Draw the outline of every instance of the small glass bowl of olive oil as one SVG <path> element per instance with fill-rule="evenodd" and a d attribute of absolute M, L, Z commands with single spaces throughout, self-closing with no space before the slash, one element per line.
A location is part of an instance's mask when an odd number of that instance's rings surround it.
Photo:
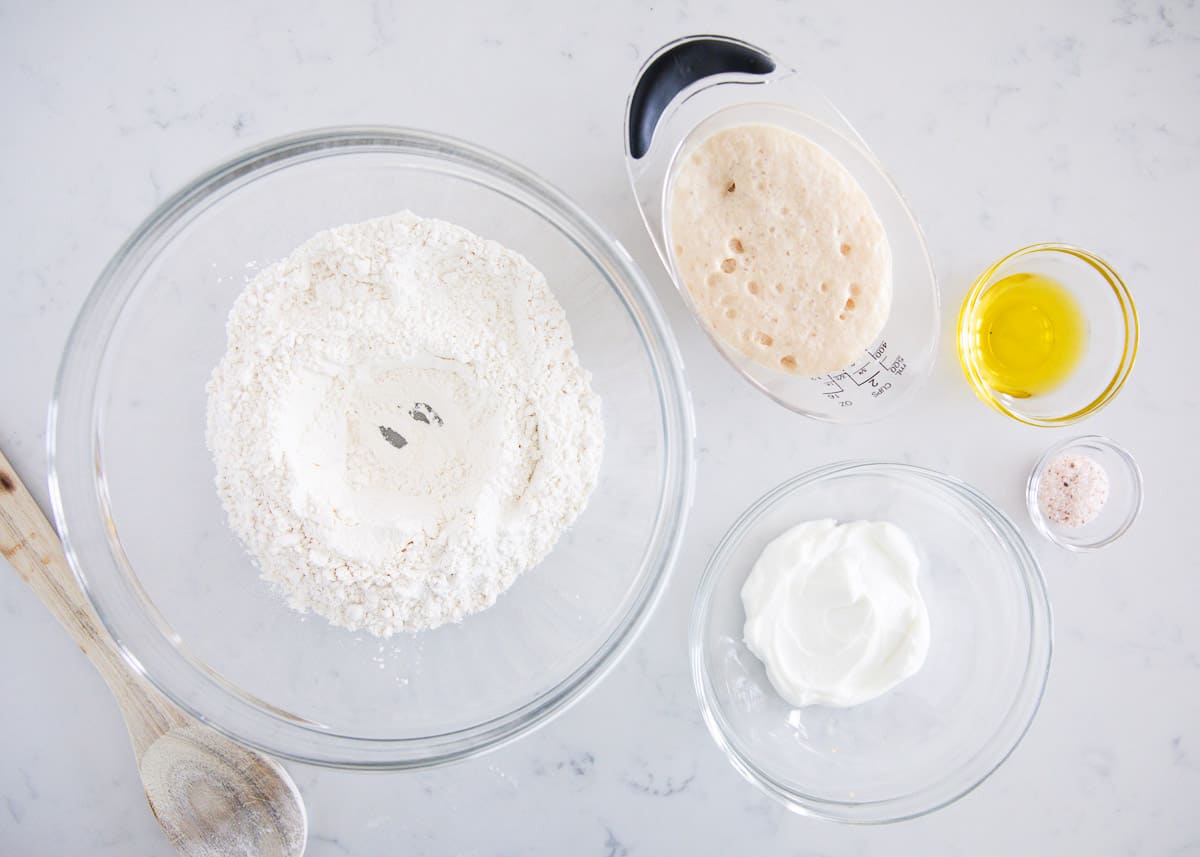
<path fill-rule="evenodd" d="M 996 410 L 1024 423 L 1040 426 L 1059 426 L 1073 423 L 1100 409 L 1115 397 L 1131 371 L 1138 347 L 1137 312 L 1126 285 L 1107 263 L 1085 250 L 1061 244 L 1040 244 L 1020 249 L 997 262 L 979 276 L 964 301 L 958 323 L 958 353 L 966 378 L 979 396 Z"/>

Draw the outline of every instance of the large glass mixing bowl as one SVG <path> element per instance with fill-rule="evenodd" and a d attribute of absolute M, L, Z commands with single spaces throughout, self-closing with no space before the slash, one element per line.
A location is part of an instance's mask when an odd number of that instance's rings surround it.
<path fill-rule="evenodd" d="M 93 605 L 131 663 L 176 704 L 235 739 L 279 756 L 326 765 L 365 768 L 413 768 L 451 761 L 500 745 L 544 722 L 591 688 L 633 640 L 654 607 L 679 547 L 691 489 L 692 417 L 676 345 L 642 275 L 622 249 L 569 200 L 525 169 L 473 146 L 428 133 L 378 128 L 347 128 L 306 133 L 261 146 L 204 175 L 168 200 L 141 225 L 104 270 L 78 319 L 64 355 L 50 417 L 51 494 L 67 553 Z M 225 317 L 248 277 L 325 228 L 404 210 L 457 223 L 520 252 L 545 273 L 571 324 L 577 351 L 602 401 L 607 438 L 600 480 L 586 510 L 545 561 L 524 574 L 494 607 L 453 626 L 383 640 L 333 627 L 320 617 L 295 614 L 263 580 L 228 526 L 214 488 L 214 466 L 205 445 L 206 380 L 225 349 Z"/>

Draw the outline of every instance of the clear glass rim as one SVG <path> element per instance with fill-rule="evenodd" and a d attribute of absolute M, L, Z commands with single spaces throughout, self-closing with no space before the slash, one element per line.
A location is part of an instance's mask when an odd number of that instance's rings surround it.
<path fill-rule="evenodd" d="M 1139 339 L 1139 325 L 1136 306 L 1124 281 L 1107 262 L 1085 249 L 1062 243 L 1041 243 L 1023 247 L 1008 254 L 990 266 L 977 277 L 962 304 L 957 323 L 957 349 L 961 367 L 970 385 L 978 397 L 995 410 L 1021 423 L 1039 427 L 1057 427 L 1072 424 L 1098 411 L 1114 399 L 1126 382 L 1136 359 Z M 1004 265 L 1023 257 L 1040 253 L 1068 255 L 1084 262 L 1100 275 L 1109 286 L 1121 312 L 1124 323 L 1124 338 L 1120 360 L 1114 374 L 1091 402 L 1072 412 L 1058 417 L 1040 418 L 1019 412 L 994 395 L 985 380 L 981 369 L 973 358 L 964 322 L 973 312 L 979 300 L 991 285 L 990 280 Z"/>
<path fill-rule="evenodd" d="M 1038 562 L 1011 520 L 976 489 L 956 478 L 921 466 L 875 460 L 852 460 L 818 467 L 789 479 L 762 495 L 739 516 L 717 545 L 701 577 L 689 627 L 689 649 L 694 687 L 708 732 L 736 770 L 751 784 L 797 813 L 836 822 L 864 825 L 884 824 L 921 817 L 949 805 L 977 788 L 1005 762 L 1029 731 L 1044 696 L 1052 654 L 1052 614 L 1044 579 Z M 796 490 L 825 481 L 856 474 L 902 475 L 920 479 L 971 504 L 1009 548 L 1025 586 L 1031 624 L 1029 647 L 1020 688 L 999 727 L 957 771 L 961 774 L 980 758 L 995 758 L 956 786 L 938 795 L 938 786 L 898 797 L 867 801 L 839 801 L 797 791 L 768 774 L 737 746 L 716 704 L 703 653 L 703 639 L 709 619 L 713 590 L 727 566 L 727 557 L 766 510 Z"/>
<path fill-rule="evenodd" d="M 433 132 L 382 126 L 346 126 L 305 131 L 256 146 L 199 176 L 157 207 L 132 233 L 102 271 L 79 313 L 67 341 L 49 409 L 47 435 L 50 495 L 58 530 L 76 579 L 130 667 L 185 712 L 243 744 L 288 759 L 331 767 L 385 769 L 423 768 L 459 760 L 502 746 L 561 713 L 601 679 L 638 636 L 659 601 L 680 547 L 694 482 L 694 419 L 678 346 L 658 302 L 643 275 L 624 248 L 562 192 L 514 162 L 469 143 Z M 511 712 L 461 729 L 421 737 L 381 738 L 338 734 L 274 708 L 233 687 L 184 651 L 139 599 L 137 579 L 130 580 L 111 551 L 82 556 L 80 543 L 107 540 L 114 526 L 106 511 L 99 434 L 99 407 L 93 395 L 105 361 L 86 352 L 107 350 L 114 324 L 137 282 L 125 275 L 156 255 L 193 216 L 228 192 L 279 169 L 334 155 L 365 153 L 413 155 L 483 174 L 508 188 L 495 190 L 527 205 L 513 190 L 526 199 L 603 272 L 634 321 L 651 365 L 662 409 L 663 485 L 656 518 L 638 577 L 638 592 L 603 644 L 584 662 L 551 688 Z M 170 669 L 148 668 L 164 658 Z"/>
<path fill-rule="evenodd" d="M 1144 501 L 1143 480 L 1140 468 L 1131 454 L 1124 447 L 1107 437 L 1100 435 L 1084 435 L 1054 444 L 1040 457 L 1030 472 L 1026 487 L 1026 507 L 1033 524 L 1040 534 L 1054 544 L 1069 551 L 1082 553 L 1100 549 L 1115 541 L 1127 532 L 1139 515 Z M 1049 463 L 1058 455 L 1069 448 L 1085 445 L 1099 446 L 1113 453 L 1127 468 L 1132 480 L 1134 493 L 1126 516 L 1115 530 L 1103 538 L 1089 543 L 1071 543 L 1063 540 L 1050 528 L 1041 512 L 1038 497 L 1038 491 L 1041 477 Z"/>

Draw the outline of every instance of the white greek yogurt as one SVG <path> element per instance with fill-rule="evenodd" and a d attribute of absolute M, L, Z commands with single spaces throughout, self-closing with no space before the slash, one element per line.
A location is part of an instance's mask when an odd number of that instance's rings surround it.
<path fill-rule="evenodd" d="M 875 699 L 918 671 L 925 662 L 930 638 L 928 613 L 918 585 L 919 559 L 912 541 L 904 531 L 891 523 L 862 521 L 840 524 L 831 519 L 798 524 L 771 542 L 758 559 L 740 593 L 747 616 L 743 636 L 748 647 L 763 663 L 772 686 L 789 703 L 798 707 L 813 705 L 848 707 Z"/>

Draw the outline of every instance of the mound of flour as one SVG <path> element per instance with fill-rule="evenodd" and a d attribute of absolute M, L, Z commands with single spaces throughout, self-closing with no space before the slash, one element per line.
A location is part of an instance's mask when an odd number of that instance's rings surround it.
<path fill-rule="evenodd" d="M 228 348 L 208 383 L 207 441 L 215 462 L 217 489 L 232 528 L 259 563 L 263 577 L 282 586 L 291 607 L 321 614 L 335 624 L 384 636 L 439 626 L 491 606 L 520 573 L 539 562 L 581 512 L 597 480 L 604 438 L 599 401 L 578 361 L 565 315 L 540 272 L 521 255 L 451 224 L 405 213 L 321 232 L 251 281 L 234 304 L 227 324 Z"/>

